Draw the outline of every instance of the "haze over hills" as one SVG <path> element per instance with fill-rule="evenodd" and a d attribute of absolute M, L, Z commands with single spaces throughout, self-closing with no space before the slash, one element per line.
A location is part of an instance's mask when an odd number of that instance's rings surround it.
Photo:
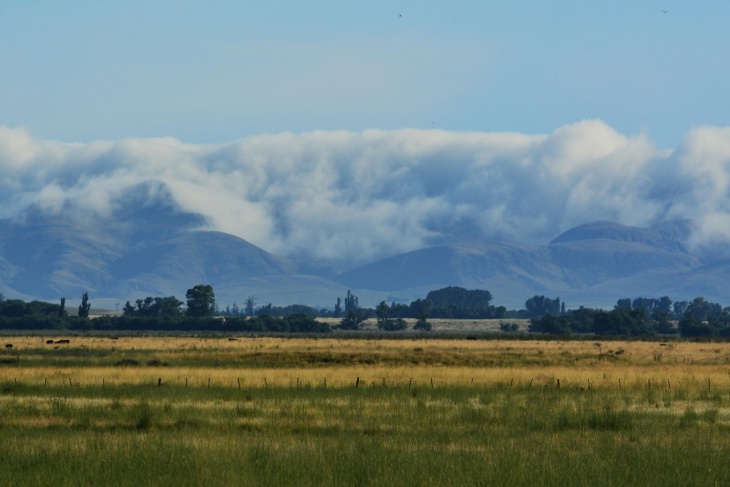
<path fill-rule="evenodd" d="M 729 295 L 730 265 L 727 261 L 705 262 L 690 253 L 683 242 L 666 232 L 605 222 L 586 223 L 562 233 L 546 245 L 470 241 L 436 245 L 382 259 L 341 272 L 325 262 L 297 262 L 274 255 L 238 237 L 217 231 L 203 230 L 205 217 L 180 210 L 162 184 L 152 182 L 139 185 L 107 218 L 65 218 L 62 212 L 51 216 L 31 206 L 16 218 L 0 220 L 0 281 L 4 296 L 56 300 L 65 296 L 70 302 L 88 290 L 95 305 L 112 309 L 119 304 L 148 296 L 175 296 L 183 298 L 187 289 L 200 282 L 213 285 L 220 305 L 244 302 L 248 296 L 256 296 L 258 304 L 303 304 L 319 307 L 330 307 L 351 288 L 360 298 L 361 304 L 371 306 L 382 300 L 407 302 L 424 296 L 431 290 L 451 285 L 492 291 L 495 304 L 519 309 L 534 294 L 560 297 L 570 305 L 611 307 L 619 297 L 658 297 L 667 295 L 676 300 L 699 296 L 722 302 Z"/>
<path fill-rule="evenodd" d="M 660 150 L 644 135 L 624 136 L 600 120 L 585 120 L 542 134 L 402 129 L 272 134 L 248 137 L 228 143 L 204 145 L 185 143 L 169 137 L 71 143 L 37 139 L 22 128 L 0 128 L 0 292 L 8 296 L 74 299 L 89 290 L 95 306 L 110 307 L 150 295 L 184 296 L 186 290 L 202 281 L 214 285 L 220 305 L 240 303 L 253 294 L 260 304 L 303 304 L 330 308 L 350 287 L 368 307 L 383 299 L 405 301 L 425 296 L 428 291 L 447 285 L 490 289 L 496 304 L 519 309 L 532 294 L 560 297 L 570 306 L 612 306 L 619 297 L 668 295 L 677 301 L 701 295 L 722 302 L 728 295 L 730 176 L 730 128 L 699 127 L 690 131 L 676 150 Z"/>

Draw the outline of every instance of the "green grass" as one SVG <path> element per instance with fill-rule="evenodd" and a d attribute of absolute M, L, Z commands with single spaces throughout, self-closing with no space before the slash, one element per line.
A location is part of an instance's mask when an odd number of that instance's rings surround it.
<path fill-rule="evenodd" d="M 37 346 L 39 340 L 17 337 L 14 348 L 0 354 L 0 485 L 206 485 L 462 485 L 591 485 L 730 485 L 730 469 L 725 468 L 730 447 L 730 369 L 715 364 L 729 355 L 720 344 L 564 343 L 445 341 L 312 340 L 250 339 L 230 344 L 226 338 L 182 340 L 174 343 L 151 339 L 105 341 L 78 338 L 68 347 Z M 115 367 L 123 359 L 140 364 Z M 170 365 L 151 369 L 153 360 Z M 157 387 L 158 376 L 167 385 Z M 663 354 L 661 365 L 654 357 Z"/>
<path fill-rule="evenodd" d="M 730 442 L 730 397 L 720 391 L 711 396 L 696 389 L 677 399 L 674 392 L 662 391 L 650 397 L 644 387 L 587 391 L 539 387 L 394 387 L 326 388 L 318 387 L 255 389 L 134 386 L 63 388 L 0 383 L 0 468 L 6 485 L 534 485 L 729 485 L 730 473 L 726 466 Z"/>

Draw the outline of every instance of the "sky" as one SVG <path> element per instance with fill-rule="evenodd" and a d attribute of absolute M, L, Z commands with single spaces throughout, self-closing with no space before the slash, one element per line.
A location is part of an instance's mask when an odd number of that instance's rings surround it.
<path fill-rule="evenodd" d="M 730 3 L 715 1 L 511 1 L 279 1 L 257 2 L 209 1 L 5 1 L 0 5 L 0 218 L 12 218 L 33 203 L 50 213 L 88 212 L 111 218 L 129 190 L 150 181 L 163 185 L 182 209 L 205 215 L 210 229 L 226 231 L 280 255 L 362 263 L 449 240 L 470 239 L 544 243 L 573 226 L 599 219 L 652 228 L 687 220 L 692 221 L 691 247 L 730 248 L 730 62 Z"/>
<path fill-rule="evenodd" d="M 189 143 L 223 143 L 251 135 L 289 131 L 436 128 L 457 131 L 515 131 L 531 134 L 549 132 L 569 123 L 598 118 L 629 136 L 646 132 L 661 148 L 676 148 L 686 132 L 699 125 L 726 125 L 730 107 L 724 88 L 730 85 L 730 67 L 725 56 L 730 50 L 730 4 L 724 1 L 633 0 L 583 1 L 327 1 L 92 1 L 4 0 L 0 6 L 0 125 L 25 128 L 38 137 L 69 142 L 89 142 L 100 139 L 171 136 Z"/>

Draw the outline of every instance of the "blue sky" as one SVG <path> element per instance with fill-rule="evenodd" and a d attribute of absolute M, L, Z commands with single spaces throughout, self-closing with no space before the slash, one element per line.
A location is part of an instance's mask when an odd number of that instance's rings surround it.
<path fill-rule="evenodd" d="M 726 1 L 428 1 L 81 1 L 0 1 L 0 218 L 14 217 L 33 204 L 50 213 L 109 218 L 138 187 L 164 187 L 181 209 L 206 216 L 207 227 L 237 235 L 276 254 L 344 262 L 368 261 L 446 241 L 471 240 L 544 243 L 576 225 L 601 220 L 657 229 L 692 222 L 688 246 L 730 256 L 730 28 L 730 3 Z"/>
<path fill-rule="evenodd" d="M 436 128 L 452 131 L 514 131 L 528 134 L 549 133 L 561 126 L 587 119 L 599 119 L 628 137 L 644 133 L 661 148 L 679 147 L 683 136 L 695 126 L 730 126 L 730 62 L 730 3 L 723 1 L 497 1 L 205 1 L 3 1 L 0 5 L 0 125 L 24 128 L 40 139 L 86 142 L 101 139 L 171 136 L 190 143 L 221 143 L 253 135 L 289 131 Z"/>

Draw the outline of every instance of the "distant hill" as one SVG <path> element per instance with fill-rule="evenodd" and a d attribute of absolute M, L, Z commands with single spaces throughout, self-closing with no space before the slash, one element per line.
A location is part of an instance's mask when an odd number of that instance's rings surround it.
<path fill-rule="evenodd" d="M 364 266 L 336 276 L 334 280 L 352 288 L 385 291 L 402 295 L 425 297 L 426 291 L 453 285 L 474 289 L 489 289 L 500 303 L 509 296 L 526 296 L 522 302 L 537 291 L 551 288 L 553 283 L 562 281 L 561 270 L 552 263 L 549 250 L 545 247 L 503 244 L 469 243 L 460 243 L 439 246 L 413 251 Z"/>
<path fill-rule="evenodd" d="M 608 222 L 593 222 L 573 228 L 558 236 L 546 246 L 531 246 L 508 244 L 464 244 L 444 245 L 415 251 L 396 256 L 343 273 L 335 278 L 338 282 L 357 288 L 363 287 L 408 295 L 448 285 L 490 289 L 496 303 L 519 309 L 528 297 L 538 294 L 561 298 L 574 306 L 580 305 L 610 307 L 621 297 L 657 297 L 668 295 L 674 299 L 688 299 L 700 295 L 722 302 L 730 290 L 730 269 L 712 266 L 700 267 L 700 259 L 689 254 L 682 242 L 665 233 Z"/>
<path fill-rule="evenodd" d="M 677 252 L 686 253 L 687 249 L 676 237 L 654 230 L 622 225 L 617 223 L 604 221 L 599 221 L 581 225 L 562 233 L 549 243 L 553 246 L 570 242 L 593 241 L 605 240 L 640 244 L 651 248 L 664 250 L 670 252 Z"/>
<path fill-rule="evenodd" d="M 285 301 L 288 296 L 305 298 L 309 302 L 334 303 L 337 295 L 343 295 L 347 291 L 334 283 L 325 281 L 315 276 L 307 277 L 298 276 L 296 264 L 272 255 L 240 238 L 220 232 L 204 231 L 205 221 L 202 216 L 180 210 L 163 184 L 153 181 L 139 185 L 127 192 L 108 218 L 92 217 L 69 208 L 57 214 L 48 214 L 33 206 L 13 219 L 0 220 L 0 291 L 7 296 L 35 297 L 52 300 L 67 297 L 70 302 L 88 290 L 96 306 L 104 305 L 114 307 L 119 303 L 149 296 L 184 296 L 187 289 L 198 283 L 212 283 L 217 289 L 220 303 L 224 305 L 237 301 L 241 304 L 249 295 L 258 295 L 263 302 L 270 292 Z M 275 289 L 261 283 L 261 278 L 277 278 Z"/>
<path fill-rule="evenodd" d="M 178 209 L 163 184 L 154 181 L 139 185 L 114 206 L 107 218 L 89 217 L 70 208 L 52 215 L 32 206 L 14 219 L 0 220 L 0 292 L 7 296 L 56 300 L 66 296 L 69 307 L 87 290 L 95 307 L 113 308 L 142 297 L 175 295 L 183 300 L 186 290 L 199 282 L 213 285 L 219 305 L 243 304 L 248 296 L 255 296 L 258 304 L 301 304 L 329 308 L 351 288 L 359 297 L 361 304 L 371 306 L 382 300 L 408 302 L 446 285 L 490 290 L 496 304 L 519 309 L 530 296 L 538 294 L 564 299 L 569 307 L 581 305 L 611 307 L 619 297 L 659 297 L 665 295 L 677 300 L 700 296 L 722 303 L 730 294 L 730 262 L 704 262 L 689 252 L 682 241 L 683 227 L 644 229 L 607 222 L 588 223 L 566 231 L 546 245 L 521 245 L 504 242 L 462 242 L 435 246 L 397 255 L 340 273 L 328 262 L 293 261 L 274 255 L 236 236 L 206 230 L 204 217 Z"/>

